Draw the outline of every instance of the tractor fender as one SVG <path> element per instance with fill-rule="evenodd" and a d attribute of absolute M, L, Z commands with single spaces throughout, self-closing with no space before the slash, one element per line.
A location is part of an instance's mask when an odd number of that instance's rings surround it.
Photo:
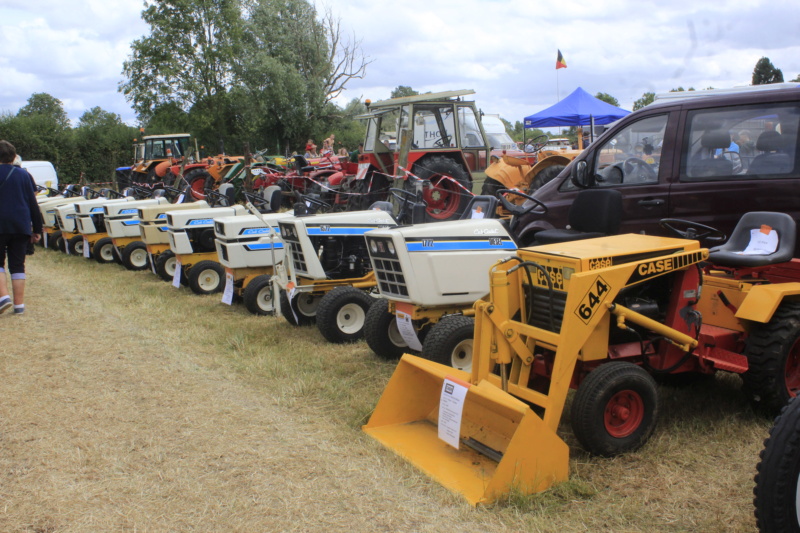
<path fill-rule="evenodd" d="M 517 234 L 515 238 L 519 247 L 531 246 L 535 238 L 535 234 L 543 230 L 554 229 L 553 225 L 547 221 L 542 219 L 538 219 L 529 223 L 521 230 Z"/>
<path fill-rule="evenodd" d="M 541 171 L 554 165 L 561 165 L 566 166 L 572 162 L 573 158 L 568 157 L 561 155 L 552 155 L 541 159 L 531 168 L 526 177 L 526 181 L 529 185 L 533 180 Z"/>
<path fill-rule="evenodd" d="M 800 301 L 800 282 L 792 282 L 790 283 L 781 283 L 769 285 L 760 285 L 752 287 L 739 307 L 735 316 L 740 319 L 763 323 L 768 323 L 779 306 L 784 300 L 789 301 Z"/>
<path fill-rule="evenodd" d="M 155 166 L 155 174 L 160 178 L 164 178 L 172 164 L 171 160 L 167 160 L 159 163 Z"/>
<path fill-rule="evenodd" d="M 329 187 L 336 187 L 340 185 L 345 177 L 345 173 L 341 171 L 337 171 L 335 172 L 331 172 L 326 174 L 327 179 Z"/>

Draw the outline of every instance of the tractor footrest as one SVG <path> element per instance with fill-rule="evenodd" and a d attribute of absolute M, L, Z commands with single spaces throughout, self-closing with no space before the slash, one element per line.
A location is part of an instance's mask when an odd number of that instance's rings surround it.
<path fill-rule="evenodd" d="M 716 369 L 739 373 L 743 373 L 747 371 L 749 367 L 747 358 L 743 355 L 720 348 L 711 348 L 709 352 L 703 357 L 704 360 L 712 362 Z"/>

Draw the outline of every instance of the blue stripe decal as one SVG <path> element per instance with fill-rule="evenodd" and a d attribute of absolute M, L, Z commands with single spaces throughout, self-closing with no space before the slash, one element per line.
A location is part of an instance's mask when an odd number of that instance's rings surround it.
<path fill-rule="evenodd" d="M 409 252 L 446 251 L 475 251 L 498 250 L 516 250 L 518 246 L 512 241 L 503 239 L 502 243 L 495 245 L 485 240 L 478 241 L 432 241 L 429 246 L 423 246 L 423 242 L 412 242 L 407 244 L 407 248 Z"/>
<path fill-rule="evenodd" d="M 213 225 L 213 219 L 211 218 L 209 219 L 197 219 L 189 221 L 187 225 L 189 226 L 202 225 Z"/>
<path fill-rule="evenodd" d="M 139 225 L 140 221 L 138 220 L 124 220 L 126 221 L 122 221 L 122 222 L 124 226 L 128 226 Z"/>
<path fill-rule="evenodd" d="M 161 213 L 155 218 L 158 219 L 166 219 L 167 217 L 166 213 Z"/>
<path fill-rule="evenodd" d="M 242 235 L 257 235 L 266 234 L 270 233 L 271 229 L 272 228 L 251 228 L 243 231 Z"/>
<path fill-rule="evenodd" d="M 268 243 L 263 244 L 245 245 L 245 249 L 249 251 L 254 251 L 267 250 L 272 249 L 272 245 Z M 284 243 L 276 243 L 273 249 L 284 249 Z"/>
<path fill-rule="evenodd" d="M 90 212 L 93 213 L 100 212 L 104 212 L 103 209 L 103 207 L 94 207 L 96 208 L 92 208 Z"/>
<path fill-rule="evenodd" d="M 119 214 L 136 214 L 138 210 L 136 209 L 126 209 L 119 211 Z"/>
<path fill-rule="evenodd" d="M 378 228 L 376 227 L 369 227 L 365 228 L 331 228 L 326 231 L 323 231 L 319 228 L 307 228 L 307 234 L 310 235 L 363 235 L 367 232 Z"/>

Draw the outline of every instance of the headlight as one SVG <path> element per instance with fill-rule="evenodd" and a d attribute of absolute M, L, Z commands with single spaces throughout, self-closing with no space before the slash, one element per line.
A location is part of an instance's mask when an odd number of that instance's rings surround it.
<path fill-rule="evenodd" d="M 374 240 L 370 240 L 370 249 L 373 254 L 376 254 L 377 252 L 377 245 L 375 241 Z"/>
<path fill-rule="evenodd" d="M 388 251 L 393 255 L 396 255 L 395 248 L 393 243 L 390 239 L 387 244 Z"/>

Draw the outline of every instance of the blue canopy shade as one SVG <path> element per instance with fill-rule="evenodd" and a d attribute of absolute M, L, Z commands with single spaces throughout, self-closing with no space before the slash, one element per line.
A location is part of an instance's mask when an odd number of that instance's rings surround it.
<path fill-rule="evenodd" d="M 592 96 L 579 86 L 576 90 L 556 104 L 524 119 L 524 128 L 534 128 L 564 126 L 588 126 L 593 118 L 596 125 L 610 124 L 631 112 L 624 110 L 602 101 Z"/>

